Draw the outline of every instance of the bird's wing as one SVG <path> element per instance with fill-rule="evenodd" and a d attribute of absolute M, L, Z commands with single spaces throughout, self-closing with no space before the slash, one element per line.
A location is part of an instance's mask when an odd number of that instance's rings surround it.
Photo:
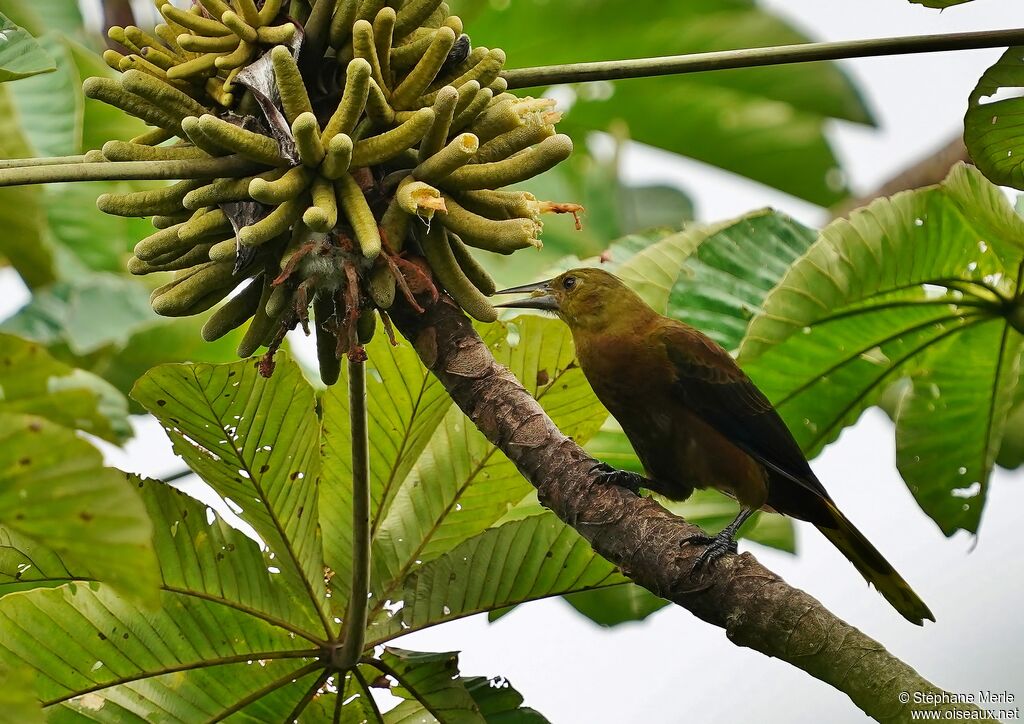
<path fill-rule="evenodd" d="M 682 404 L 738 447 L 769 469 L 800 486 L 828 499 L 828 495 L 811 470 L 798 444 L 770 402 L 739 367 L 727 351 L 696 330 L 678 324 L 662 327 L 657 336 L 675 373 L 673 390 Z"/>

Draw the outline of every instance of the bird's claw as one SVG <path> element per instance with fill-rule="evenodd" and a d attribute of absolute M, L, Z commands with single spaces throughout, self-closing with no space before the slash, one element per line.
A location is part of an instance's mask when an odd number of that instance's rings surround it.
<path fill-rule="evenodd" d="M 688 545 L 702 545 L 706 548 L 698 555 L 692 567 L 692 571 L 698 571 L 727 553 L 735 554 L 738 549 L 736 541 L 733 539 L 731 531 L 724 530 L 715 536 L 709 536 L 701 534 L 687 538 L 684 543 Z"/>
<path fill-rule="evenodd" d="M 591 468 L 591 473 L 594 474 L 595 482 L 605 485 L 613 485 L 627 489 L 635 493 L 643 486 L 644 478 L 638 474 L 628 471 L 617 469 L 605 463 L 598 463 Z"/>

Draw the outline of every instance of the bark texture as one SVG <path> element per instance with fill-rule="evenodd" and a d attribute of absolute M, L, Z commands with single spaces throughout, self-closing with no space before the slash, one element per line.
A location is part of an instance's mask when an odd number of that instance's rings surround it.
<path fill-rule="evenodd" d="M 724 556 L 700 574 L 690 571 L 702 547 L 680 543 L 704 531 L 672 514 L 650 498 L 640 497 L 626 489 L 595 483 L 595 460 L 561 432 L 509 371 L 497 363 L 463 314 L 444 296 L 420 315 L 399 299 L 391 311 L 395 323 L 461 409 L 495 446 L 499 447 L 538 490 L 540 501 L 591 543 L 594 549 L 642 586 L 723 630 L 732 642 L 788 662 L 847 694 L 856 706 L 880 722 L 911 722 L 914 692 L 933 697 L 940 703 L 916 705 L 918 709 L 977 709 L 971 704 L 948 703 L 952 696 L 930 683 L 868 636 L 836 617 L 811 596 L 794 588 L 763 566 L 749 553 Z M 910 693 L 911 702 L 900 701 L 902 692 Z M 958 718 L 978 719 L 976 712 Z"/>

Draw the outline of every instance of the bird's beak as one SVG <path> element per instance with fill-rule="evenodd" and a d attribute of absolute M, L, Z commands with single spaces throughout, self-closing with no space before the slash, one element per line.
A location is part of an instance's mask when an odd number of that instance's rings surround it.
<path fill-rule="evenodd" d="M 495 306 L 501 308 L 522 308 L 554 311 L 558 311 L 558 302 L 551 292 L 550 285 L 551 280 L 539 282 L 501 290 L 496 292 L 497 295 L 530 293 L 530 297 L 501 304 Z"/>

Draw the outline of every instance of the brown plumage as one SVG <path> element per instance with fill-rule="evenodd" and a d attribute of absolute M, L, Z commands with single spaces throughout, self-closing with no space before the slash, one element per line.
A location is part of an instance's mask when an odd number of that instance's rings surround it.
<path fill-rule="evenodd" d="M 571 270 L 549 281 L 508 290 L 502 293 L 533 292 L 532 297 L 500 306 L 543 309 L 555 312 L 571 329 L 580 366 L 598 397 L 623 428 L 650 478 L 629 482 L 629 474 L 608 470 L 609 481 L 645 487 L 675 500 L 684 500 L 696 489 L 715 488 L 735 498 L 742 509 L 737 519 L 712 540 L 700 560 L 704 562 L 734 547 L 733 535 L 754 510 L 770 510 L 813 523 L 831 541 L 904 617 L 917 625 L 934 618 L 928 608 L 870 542 L 840 512 L 810 468 L 800 448 L 772 405 L 723 348 L 694 328 L 656 313 L 613 275 L 598 269 Z"/>

